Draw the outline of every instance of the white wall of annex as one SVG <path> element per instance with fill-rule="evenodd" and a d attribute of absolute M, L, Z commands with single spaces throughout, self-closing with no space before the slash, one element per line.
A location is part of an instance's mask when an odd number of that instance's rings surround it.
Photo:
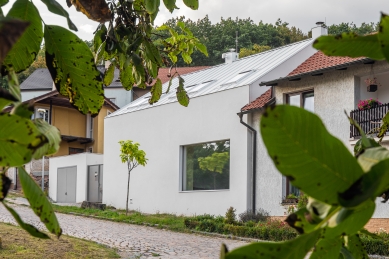
<path fill-rule="evenodd" d="M 76 203 L 80 203 L 87 200 L 87 167 L 90 165 L 96 165 L 103 164 L 103 154 L 87 153 L 80 153 L 66 156 L 54 157 L 50 158 L 49 181 L 49 195 L 54 202 L 58 201 L 57 200 L 57 186 L 62 183 L 57 183 L 57 172 L 58 168 L 70 167 L 77 166 L 76 192 Z M 104 190 L 103 193 L 104 196 Z"/>
<path fill-rule="evenodd" d="M 21 95 L 22 101 L 26 101 L 42 95 L 50 92 L 52 90 L 50 89 L 46 89 L 48 90 L 43 90 L 27 91 L 21 91 Z"/>
<path fill-rule="evenodd" d="M 132 140 L 140 143 L 140 148 L 145 151 L 149 160 L 145 167 L 139 166 L 131 174 L 130 197 L 132 204 L 128 205 L 130 209 L 148 213 L 163 212 L 190 215 L 207 213 L 217 215 L 224 215 L 227 209 L 232 205 L 240 213 L 247 209 L 247 129 L 240 123 L 237 114 L 244 105 L 248 103 L 249 93 L 249 86 L 227 90 L 191 99 L 188 107 L 184 107 L 176 102 L 163 105 L 105 119 L 105 129 L 104 144 L 105 148 L 104 167 L 104 189 L 103 202 L 118 208 L 126 208 L 127 172 L 126 164 L 121 163 L 119 156 L 120 152 L 119 140 Z M 217 191 L 201 191 L 181 192 L 180 187 L 180 146 L 224 139 L 230 139 L 230 189 Z"/>

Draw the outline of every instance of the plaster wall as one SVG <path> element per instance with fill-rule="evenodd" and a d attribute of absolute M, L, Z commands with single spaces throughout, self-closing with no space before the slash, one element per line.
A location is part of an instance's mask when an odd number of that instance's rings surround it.
<path fill-rule="evenodd" d="M 248 172 L 247 151 L 247 128 L 239 123 L 239 118 L 236 114 L 249 100 L 249 87 L 245 86 L 198 97 L 192 98 L 188 107 L 184 107 L 176 102 L 142 110 L 105 119 L 104 145 L 105 149 L 104 166 L 104 191 L 103 202 L 118 208 L 125 208 L 126 202 L 127 181 L 128 177 L 126 164 L 121 163 L 119 156 L 120 152 L 119 140 L 125 140 L 129 139 L 140 143 L 140 148 L 146 152 L 148 162 L 145 167 L 139 166 L 131 173 L 130 192 L 129 198 L 133 201 L 129 208 L 148 213 L 163 212 L 190 215 L 207 213 L 217 215 L 224 215 L 227 209 L 232 205 L 240 213 L 247 209 L 247 176 Z M 202 191 L 181 191 L 180 146 L 220 140 L 230 139 L 230 190 Z"/>
<path fill-rule="evenodd" d="M 68 155 L 69 156 L 54 157 L 50 159 L 49 180 L 49 195 L 54 202 L 58 201 L 57 200 L 57 186 L 62 183 L 57 183 L 57 172 L 58 168 L 70 167 L 77 166 L 76 192 L 76 203 L 84 202 L 87 198 L 87 167 L 90 165 L 96 165 L 103 164 L 103 154 L 85 153 L 80 154 Z"/>
<path fill-rule="evenodd" d="M 23 102 L 34 98 L 50 92 L 52 90 L 50 89 L 46 89 L 44 90 L 27 91 L 21 91 L 21 97 Z"/>
<path fill-rule="evenodd" d="M 371 99 L 369 98 L 377 99 L 382 103 L 389 103 L 389 72 L 385 72 L 387 73 L 371 74 L 358 78 L 359 79 L 360 91 L 360 99 Z M 370 78 L 375 78 L 373 77 L 377 78 L 377 81 L 379 84 L 378 88 L 376 92 L 367 92 L 367 87 L 364 81 L 365 79 Z"/>
<path fill-rule="evenodd" d="M 122 87 L 118 88 L 110 88 L 105 87 L 104 89 L 104 93 L 106 98 L 116 98 L 115 102 L 114 102 L 117 106 L 121 108 L 122 107 L 129 103 L 133 100 L 132 97 L 132 91 L 127 91 L 123 88 Z"/>

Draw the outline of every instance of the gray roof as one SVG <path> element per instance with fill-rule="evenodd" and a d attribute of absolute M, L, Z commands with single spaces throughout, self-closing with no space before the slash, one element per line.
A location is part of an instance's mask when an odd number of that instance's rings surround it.
<path fill-rule="evenodd" d="M 22 90 L 38 90 L 43 89 L 52 90 L 53 85 L 53 81 L 50 74 L 49 70 L 46 68 L 38 68 L 24 81 L 21 83 L 20 88 Z"/>
<path fill-rule="evenodd" d="M 212 67 L 191 73 L 183 75 L 185 82 L 185 87 L 190 98 L 195 98 L 201 96 L 251 84 L 256 81 L 305 48 L 313 44 L 312 38 L 302 41 L 281 47 L 257 54 L 242 58 L 230 64 L 223 64 Z M 163 94 L 158 102 L 153 105 L 148 104 L 148 99 L 151 93 L 148 93 L 108 116 L 109 117 L 115 116 L 149 108 L 157 107 L 164 104 L 177 102 L 175 88 L 178 87 L 178 79 L 174 78 L 169 93 Z M 166 92 L 169 83 L 163 84 L 163 93 Z"/>

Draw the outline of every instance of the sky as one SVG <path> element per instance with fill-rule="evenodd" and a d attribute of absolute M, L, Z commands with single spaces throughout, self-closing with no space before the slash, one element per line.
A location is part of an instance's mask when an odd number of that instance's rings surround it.
<path fill-rule="evenodd" d="M 163 1 L 157 18 L 155 24 L 160 25 L 164 22 L 173 17 L 184 16 L 193 20 L 200 19 L 208 15 L 212 23 L 217 23 L 221 17 L 226 18 L 230 17 L 234 18 L 238 17 L 244 19 L 249 17 L 256 23 L 261 22 L 274 24 L 278 18 L 292 26 L 299 28 L 306 34 L 313 27 L 317 21 L 326 21 L 327 25 L 338 24 L 342 22 L 353 22 L 358 26 L 363 22 L 378 22 L 380 17 L 380 12 L 389 13 L 389 0 L 272 0 L 199 0 L 199 10 L 194 11 L 186 7 L 181 0 L 177 0 L 177 5 L 180 9 L 174 11 L 172 15 L 163 5 Z M 69 12 L 71 20 L 75 23 L 78 28 L 77 35 L 82 39 L 87 40 L 91 40 L 98 23 L 88 19 L 81 13 L 76 11 L 74 7 L 68 8 L 65 0 L 56 0 Z M 53 14 L 49 12 L 43 2 L 38 0 L 33 0 L 39 11 L 43 20 L 47 24 L 53 24 L 67 27 L 66 18 Z M 3 7 L 4 14 L 8 12 L 15 0 L 10 0 L 10 3 Z"/>

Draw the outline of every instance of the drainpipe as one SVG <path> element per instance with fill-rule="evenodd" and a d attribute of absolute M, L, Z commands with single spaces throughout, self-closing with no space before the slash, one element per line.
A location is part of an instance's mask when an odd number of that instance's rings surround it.
<path fill-rule="evenodd" d="M 240 118 L 240 123 L 247 127 L 251 132 L 253 134 L 252 143 L 253 147 L 252 152 L 252 158 L 253 156 L 252 163 L 252 180 L 253 178 L 252 187 L 252 212 L 255 213 L 256 211 L 256 148 L 257 150 L 256 145 L 257 131 L 249 125 L 243 121 L 243 115 L 244 113 L 240 112 L 242 113 L 238 113 L 238 115 Z"/>

